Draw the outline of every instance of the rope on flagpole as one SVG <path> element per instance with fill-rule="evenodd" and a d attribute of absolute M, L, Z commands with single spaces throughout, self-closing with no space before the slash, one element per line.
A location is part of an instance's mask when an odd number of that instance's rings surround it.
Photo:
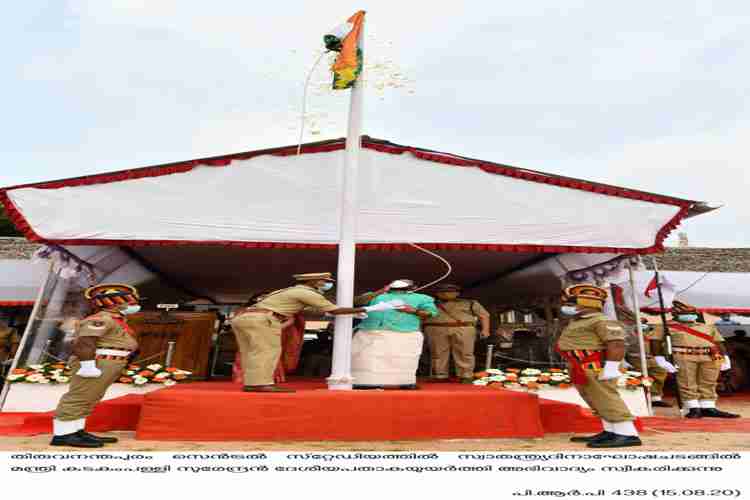
<path fill-rule="evenodd" d="M 315 70 L 324 56 L 330 51 L 326 50 L 321 53 L 314 64 L 309 72 L 305 81 L 303 93 L 302 108 L 300 123 L 300 130 L 297 151 L 298 156 L 301 152 L 301 148 L 303 140 L 306 110 L 307 96 L 309 84 L 312 76 Z"/>

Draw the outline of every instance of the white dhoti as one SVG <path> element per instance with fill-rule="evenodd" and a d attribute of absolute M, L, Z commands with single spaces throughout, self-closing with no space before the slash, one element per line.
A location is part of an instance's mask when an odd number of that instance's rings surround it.
<path fill-rule="evenodd" d="M 416 384 L 416 374 L 422 349 L 423 337 L 422 332 L 398 332 L 382 330 L 358 331 L 352 341 L 352 375 L 355 385 L 409 385 Z"/>

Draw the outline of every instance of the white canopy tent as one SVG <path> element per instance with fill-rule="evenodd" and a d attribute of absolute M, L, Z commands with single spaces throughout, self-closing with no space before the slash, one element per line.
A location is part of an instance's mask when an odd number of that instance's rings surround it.
<path fill-rule="evenodd" d="M 292 273 L 335 269 L 340 205 L 340 183 L 344 161 L 344 139 L 306 145 L 299 156 L 293 146 L 2 189 L 0 197 L 12 219 L 30 240 L 61 245 L 80 255 L 80 245 L 122 247 L 134 261 L 196 294 L 217 302 L 240 302 L 255 291 L 286 285 Z M 454 273 L 449 279 L 491 294 L 503 277 L 558 254 L 577 254 L 586 266 L 620 255 L 659 251 L 666 236 L 684 218 L 711 210 L 703 203 L 584 181 L 405 146 L 363 137 L 359 177 L 356 239 L 358 247 L 356 275 L 358 289 L 370 289 L 396 277 L 409 277 L 425 283 L 443 272 L 442 263 L 406 245 L 412 241 L 439 253 L 453 263 Z M 539 275 L 560 286 L 557 271 Z"/>
<path fill-rule="evenodd" d="M 0 307 L 31 307 L 36 299 L 39 288 L 45 280 L 49 267 L 45 262 L 17 259 L 0 259 Z"/>
<path fill-rule="evenodd" d="M 674 299 L 693 305 L 710 314 L 720 314 L 724 312 L 743 314 L 750 314 L 750 273 L 697 272 L 671 271 L 666 270 L 659 273 L 675 286 Z M 654 271 L 636 271 L 635 276 L 635 285 L 641 307 L 647 310 L 659 310 L 659 304 L 658 297 L 655 290 L 650 292 L 650 297 L 643 294 L 654 276 Z M 632 309 L 630 286 L 629 282 L 622 282 L 617 284 L 623 288 L 625 302 L 628 307 Z"/>

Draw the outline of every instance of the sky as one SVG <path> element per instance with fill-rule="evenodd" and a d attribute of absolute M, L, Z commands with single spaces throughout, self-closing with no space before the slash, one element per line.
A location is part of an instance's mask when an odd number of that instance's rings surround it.
<path fill-rule="evenodd" d="M 691 246 L 750 247 L 750 172 L 747 167 L 750 138 L 750 85 L 746 68 L 750 49 L 750 2 L 729 0 L 719 2 L 678 0 L 616 2 L 596 0 L 531 0 L 526 2 L 304 1 L 263 2 L 170 0 L 33 0 L 5 5 L 0 36 L 4 117 L 0 124 L 0 186 L 62 178 L 297 143 L 304 83 L 322 47 L 322 35 L 360 9 L 367 10 L 365 56 L 369 68 L 363 132 L 373 137 L 538 170 L 722 205 L 719 210 L 685 221 L 678 230 L 687 234 Z M 328 91 L 327 55 L 310 75 L 304 141 L 345 136 L 348 93 Z M 667 242 L 675 246 L 677 230 Z"/>

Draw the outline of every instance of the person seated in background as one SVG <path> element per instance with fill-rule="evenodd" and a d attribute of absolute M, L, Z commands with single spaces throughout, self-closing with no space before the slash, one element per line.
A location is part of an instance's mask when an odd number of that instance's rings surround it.
<path fill-rule="evenodd" d="M 655 330 L 646 319 L 641 319 L 648 376 L 654 380 L 650 389 L 652 407 L 672 407 L 670 403 L 663 401 L 663 391 L 665 382 L 669 373 L 673 373 L 677 371 L 676 367 L 669 363 L 663 355 L 654 355 L 653 352 L 660 352 L 659 344 L 664 340 L 660 334 L 662 330 Z M 643 372 L 640 354 L 640 346 L 637 336 L 637 330 L 634 325 L 626 340 L 626 352 L 625 361 L 637 371 Z"/>
<path fill-rule="evenodd" d="M 372 308 L 384 303 L 403 303 L 401 307 L 391 310 L 368 312 L 368 317 L 361 322 L 352 342 L 352 374 L 355 389 L 369 389 L 389 387 L 404 389 L 418 389 L 416 382 L 416 374 L 423 346 L 422 321 L 438 314 L 434 299 L 430 296 L 413 292 L 416 287 L 414 281 L 406 279 L 400 279 L 377 291 L 357 297 L 356 303 L 368 302 Z"/>
<path fill-rule="evenodd" d="M 721 318 L 714 323 L 717 325 L 740 325 L 740 323 L 732 319 L 732 315 L 729 313 L 723 313 L 722 315 L 721 313 Z"/>

